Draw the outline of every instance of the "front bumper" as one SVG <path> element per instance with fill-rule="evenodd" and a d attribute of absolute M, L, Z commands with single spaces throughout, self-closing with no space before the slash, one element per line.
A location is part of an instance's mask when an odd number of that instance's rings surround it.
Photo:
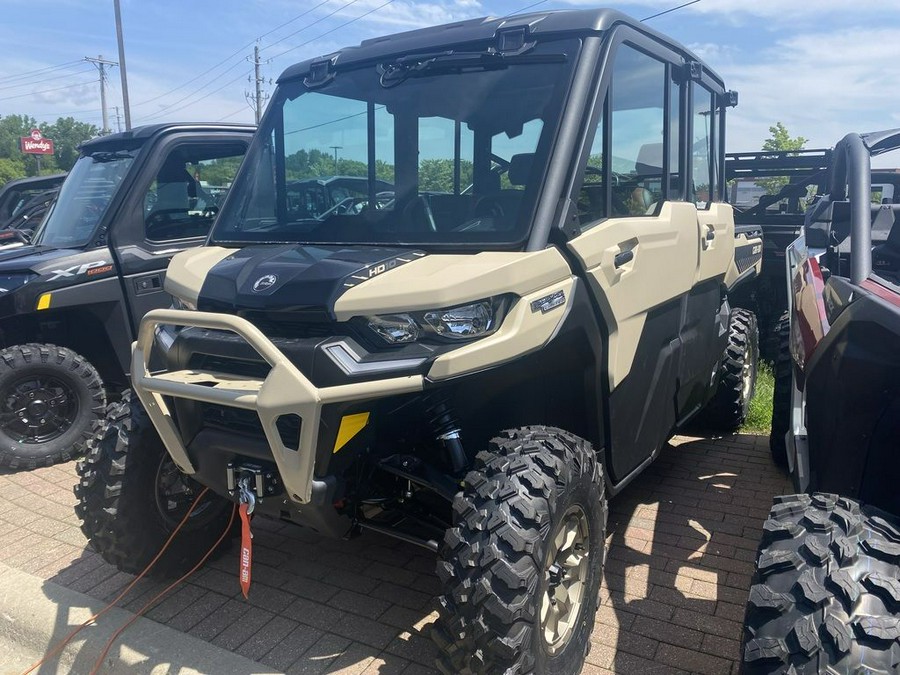
<path fill-rule="evenodd" d="M 195 474 L 196 470 L 187 452 L 167 399 L 182 399 L 253 411 L 258 416 L 288 498 L 297 504 L 309 504 L 312 498 L 317 442 L 323 406 L 330 403 L 353 402 L 421 391 L 424 385 L 423 375 L 414 375 L 317 388 L 253 323 L 234 315 L 169 309 L 152 310 L 144 317 L 133 349 L 131 370 L 133 386 L 172 459 L 184 473 Z M 245 341 L 272 368 L 264 379 L 189 369 L 150 374 L 150 358 L 157 326 L 171 325 L 232 332 Z M 278 418 L 296 414 L 300 419 L 299 447 L 291 449 L 285 445 L 278 429 Z"/>

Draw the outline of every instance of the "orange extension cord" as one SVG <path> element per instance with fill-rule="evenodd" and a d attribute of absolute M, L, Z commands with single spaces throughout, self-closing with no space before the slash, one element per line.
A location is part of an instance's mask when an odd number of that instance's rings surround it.
<path fill-rule="evenodd" d="M 97 613 L 90 617 L 77 627 L 58 643 L 41 659 L 28 668 L 22 675 L 28 675 L 61 652 L 70 641 L 83 629 L 104 615 L 129 593 L 132 588 L 147 574 L 169 547 L 174 538 L 185 524 L 209 489 L 205 487 L 196 498 L 182 520 L 170 535 L 161 549 L 145 568 L 121 592 L 118 596 Z M 98 673 L 102 664 L 114 642 L 126 628 L 145 612 L 157 601 L 198 570 L 227 536 L 233 524 L 237 506 L 232 511 L 228 524 L 221 536 L 197 564 L 188 572 L 159 593 L 142 607 L 139 612 L 116 631 L 108 641 L 101 655 L 97 660 L 91 672 L 92 675 Z"/>

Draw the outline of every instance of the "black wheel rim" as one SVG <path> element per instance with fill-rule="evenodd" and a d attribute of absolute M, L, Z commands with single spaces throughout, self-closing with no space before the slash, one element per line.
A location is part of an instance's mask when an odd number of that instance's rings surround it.
<path fill-rule="evenodd" d="M 180 471 L 167 453 L 163 455 L 157 470 L 154 485 L 154 495 L 158 512 L 167 525 L 174 529 L 181 521 L 190 508 L 202 488 L 199 484 Z M 213 498 L 210 494 L 195 508 L 183 529 L 188 530 L 202 527 L 212 521 L 217 513 L 217 509 L 213 508 Z"/>
<path fill-rule="evenodd" d="M 70 384 L 60 378 L 51 375 L 31 376 L 14 381 L 0 393 L 0 424 L 7 435 L 20 444 L 42 444 L 60 437 L 70 429 L 77 418 L 80 410 L 79 400 Z"/>

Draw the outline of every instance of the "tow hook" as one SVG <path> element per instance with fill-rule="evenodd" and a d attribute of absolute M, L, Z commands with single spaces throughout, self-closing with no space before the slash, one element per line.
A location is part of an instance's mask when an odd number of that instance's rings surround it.
<path fill-rule="evenodd" d="M 256 502 L 256 495 L 250 488 L 250 478 L 246 475 L 238 481 L 238 487 L 240 503 L 248 505 L 247 511 L 247 515 L 252 514 L 255 508 Z"/>
<path fill-rule="evenodd" d="M 268 497 L 273 497 L 283 492 L 277 471 L 272 467 L 266 467 L 261 464 L 232 462 L 227 465 L 226 472 L 226 484 L 229 495 L 240 497 L 242 503 L 248 503 L 254 506 L 257 501 L 261 502 Z M 244 498 L 246 494 L 253 497 L 253 501 Z"/>

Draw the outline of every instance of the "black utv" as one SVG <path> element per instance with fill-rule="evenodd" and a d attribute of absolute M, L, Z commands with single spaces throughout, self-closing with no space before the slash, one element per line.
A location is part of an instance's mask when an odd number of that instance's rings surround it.
<path fill-rule="evenodd" d="M 150 312 L 142 322 L 131 366 L 135 396 L 112 408 L 113 424 L 96 439 L 80 469 L 77 511 L 93 547 L 121 569 L 137 573 L 149 563 L 200 492 L 200 484 L 211 488 L 151 574 L 181 574 L 208 553 L 227 528 L 235 504 L 339 538 L 367 528 L 438 552 L 443 592 L 436 636 L 445 673 L 576 673 L 582 667 L 595 614 L 604 557 L 607 498 L 619 492 L 657 456 L 671 435 L 707 405 L 720 428 L 734 428 L 744 413 L 755 375 L 756 335 L 753 314 L 730 307 L 728 293 L 760 263 L 759 240 L 736 235 L 723 179 L 725 112 L 733 98 L 715 73 L 683 47 L 617 11 L 557 11 L 469 21 L 372 40 L 289 68 L 284 74 L 206 246 L 174 257 L 165 282 L 176 308 Z M 311 213 L 295 193 L 314 172 L 309 157 L 339 145 L 342 175 L 354 167 L 367 184 L 351 208 Z M 151 372 L 151 353 L 160 353 L 165 368 Z"/>
<path fill-rule="evenodd" d="M 81 145 L 79 158 L 63 184 L 56 201 L 30 241 L 11 232 L 0 249 L 0 465 L 28 468 L 62 461 L 81 453 L 95 421 L 103 418 L 107 397 L 121 391 L 127 384 L 131 344 L 142 316 L 151 309 L 169 306 L 172 300 L 163 290 L 166 266 L 174 253 L 202 244 L 224 196 L 213 192 L 209 184 L 231 183 L 255 129 L 236 125 L 160 124 L 91 140 Z"/>
<path fill-rule="evenodd" d="M 24 178 L 9 181 L 0 188 L 0 230 L 25 226 L 29 227 L 35 224 L 39 224 L 43 216 L 66 177 L 65 172 L 53 175 Z"/>

